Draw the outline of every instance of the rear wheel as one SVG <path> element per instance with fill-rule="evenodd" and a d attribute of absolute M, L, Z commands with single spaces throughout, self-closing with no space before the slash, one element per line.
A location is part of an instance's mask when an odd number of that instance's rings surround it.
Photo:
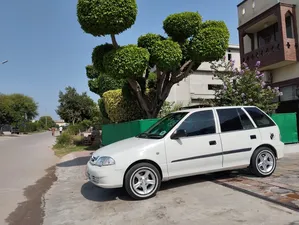
<path fill-rule="evenodd" d="M 157 168 L 153 165 L 149 163 L 140 163 L 131 167 L 125 175 L 124 186 L 128 194 L 133 198 L 139 200 L 150 198 L 154 196 L 156 196 L 155 195 L 159 189 L 161 184 L 161 176 Z"/>
<path fill-rule="evenodd" d="M 276 168 L 276 158 L 273 152 L 270 148 L 266 147 L 259 147 L 254 153 L 251 159 L 251 163 L 250 168 L 254 175 L 261 177 L 266 177 L 272 175 Z"/>

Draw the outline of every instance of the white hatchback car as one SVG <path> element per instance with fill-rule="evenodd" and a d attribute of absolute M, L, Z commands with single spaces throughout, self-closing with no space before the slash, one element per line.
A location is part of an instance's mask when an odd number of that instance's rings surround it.
<path fill-rule="evenodd" d="M 279 128 L 272 119 L 256 106 L 234 107 L 220 107 L 185 110 L 172 113 L 161 119 L 145 132 L 138 136 L 117 142 L 97 150 L 92 156 L 87 165 L 87 175 L 92 183 L 103 188 L 117 188 L 124 187 L 130 196 L 136 199 L 145 199 L 154 196 L 159 189 L 162 181 L 201 174 L 249 167 L 254 174 L 261 177 L 271 176 L 276 167 L 276 160 L 283 157 L 284 143 L 281 142 Z"/>

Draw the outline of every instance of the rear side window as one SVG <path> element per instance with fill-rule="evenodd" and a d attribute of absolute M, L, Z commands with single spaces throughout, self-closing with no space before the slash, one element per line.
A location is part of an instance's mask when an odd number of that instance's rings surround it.
<path fill-rule="evenodd" d="M 251 117 L 259 129 L 260 128 L 275 126 L 275 124 L 267 115 L 257 108 L 255 107 L 246 107 L 245 109 Z"/>
<path fill-rule="evenodd" d="M 219 117 L 221 128 L 221 132 L 229 132 L 243 130 L 253 129 L 254 127 L 252 123 L 246 114 L 242 109 L 238 108 L 232 108 L 230 109 L 219 109 L 218 108 L 217 113 Z"/>

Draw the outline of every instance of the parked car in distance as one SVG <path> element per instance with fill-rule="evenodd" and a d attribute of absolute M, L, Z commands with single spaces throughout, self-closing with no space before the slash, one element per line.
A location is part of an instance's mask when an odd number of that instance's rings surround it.
<path fill-rule="evenodd" d="M 153 197 L 160 188 L 161 182 L 177 178 L 228 170 L 245 168 L 249 167 L 253 174 L 260 177 L 270 176 L 275 171 L 277 159 L 283 158 L 284 144 L 281 140 L 279 128 L 276 124 L 265 112 L 254 106 L 237 106 L 233 107 L 222 107 L 191 109 L 174 112 L 161 119 L 145 132 L 135 137 L 117 142 L 99 149 L 92 156 L 87 165 L 87 176 L 92 183 L 103 188 L 117 188 L 124 187 L 130 196 L 135 199 L 144 199 Z"/>
<path fill-rule="evenodd" d="M 19 134 L 20 133 L 19 128 L 15 127 L 12 127 L 11 130 L 11 134 Z"/>

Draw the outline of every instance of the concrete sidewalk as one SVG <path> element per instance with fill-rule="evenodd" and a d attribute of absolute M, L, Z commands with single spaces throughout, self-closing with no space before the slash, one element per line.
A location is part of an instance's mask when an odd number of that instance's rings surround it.
<path fill-rule="evenodd" d="M 224 186 L 223 177 L 217 178 L 216 174 L 212 180 L 210 176 L 197 176 L 185 179 L 174 180 L 169 182 L 163 183 L 161 188 L 156 197 L 143 201 L 132 201 L 122 189 L 107 190 L 96 187 L 89 182 L 85 176 L 86 163 L 90 157 L 91 152 L 72 153 L 64 158 L 57 166 L 56 172 L 58 179 L 46 195 L 46 197 L 44 225 L 65 225 L 72 224 L 76 225 L 111 224 L 133 224 L 140 225 L 144 224 L 148 225 L 165 224 L 229 224 L 233 225 L 238 224 L 247 224 L 251 225 L 262 224 L 285 224 L 292 225 L 299 224 L 299 214 L 296 210 L 270 202 L 240 190 L 236 191 L 233 187 L 228 188 Z M 286 147 L 286 155 L 285 160 L 280 162 L 277 170 L 277 174 L 285 173 L 292 174 L 286 171 L 290 170 L 289 164 L 297 164 L 299 157 L 299 153 L 290 155 L 288 153 L 299 151 L 298 145 L 290 145 Z M 247 183 L 248 190 L 251 191 L 249 186 L 260 182 L 254 178 L 250 178 L 246 173 L 234 174 L 235 180 L 238 175 L 238 179 L 245 178 L 251 182 Z M 299 172 L 291 168 L 292 172 L 299 175 Z M 231 175 L 227 175 L 226 179 L 230 179 Z M 281 181 L 290 183 L 287 179 Z M 262 182 L 269 182 L 266 179 Z M 273 179 L 278 179 L 274 175 Z M 275 187 L 270 182 L 271 187 Z M 289 161 L 290 156 L 293 160 Z M 295 176 L 291 179 L 295 180 Z"/>

